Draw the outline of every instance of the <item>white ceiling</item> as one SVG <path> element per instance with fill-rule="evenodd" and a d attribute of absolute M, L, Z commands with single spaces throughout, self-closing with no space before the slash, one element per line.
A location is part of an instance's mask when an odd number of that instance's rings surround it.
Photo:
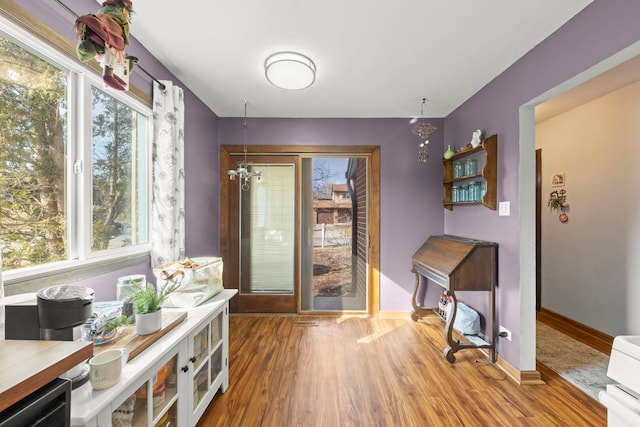
<path fill-rule="evenodd" d="M 420 115 L 422 97 L 428 99 L 423 117 L 444 117 L 589 4 L 591 0 L 547 0 L 525 1 L 503 0 L 327 0 L 314 2 L 301 0 L 134 0 L 131 33 L 178 78 L 220 117 L 238 117 L 244 114 L 244 100 L 249 102 L 249 117 L 319 117 L 368 118 L 413 117 Z M 310 88 L 299 91 L 286 91 L 273 86 L 264 79 L 263 61 L 272 53 L 284 50 L 297 51 L 311 57 L 317 66 L 316 82 Z"/>
<path fill-rule="evenodd" d="M 640 56 L 636 56 L 586 81 L 539 105 L 535 109 L 535 119 L 537 123 L 541 122 L 585 103 L 593 100 L 619 89 L 636 82 L 640 79 Z"/>

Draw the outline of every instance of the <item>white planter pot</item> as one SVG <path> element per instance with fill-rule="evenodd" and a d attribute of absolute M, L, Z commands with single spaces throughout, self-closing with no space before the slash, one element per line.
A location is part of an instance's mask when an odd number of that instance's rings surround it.
<path fill-rule="evenodd" d="M 138 335 L 147 335 L 156 332 L 160 330 L 162 326 L 162 311 L 161 309 L 155 312 L 146 314 L 135 314 L 136 331 Z"/>

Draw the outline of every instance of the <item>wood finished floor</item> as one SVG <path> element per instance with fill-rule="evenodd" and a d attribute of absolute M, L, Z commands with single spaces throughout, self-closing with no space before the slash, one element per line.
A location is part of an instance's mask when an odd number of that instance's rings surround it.
<path fill-rule="evenodd" d="M 507 379 L 499 368 L 488 364 L 479 350 L 466 350 L 456 353 L 456 364 L 448 364 L 441 353 L 445 343 L 442 333 L 443 324 L 438 318 L 424 318 L 417 322 L 406 319 L 373 319 L 353 317 L 264 316 L 258 315 L 231 315 L 229 324 L 230 338 L 230 385 L 226 392 L 218 393 L 197 426 L 288 427 L 401 426 L 606 426 L 606 408 L 543 366 L 537 367 L 548 384 L 521 386 Z"/>

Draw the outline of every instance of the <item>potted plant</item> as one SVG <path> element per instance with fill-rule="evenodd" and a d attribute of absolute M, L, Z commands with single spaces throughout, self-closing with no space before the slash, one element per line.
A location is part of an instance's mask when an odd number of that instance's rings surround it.
<path fill-rule="evenodd" d="M 162 325 L 162 311 L 161 313 L 162 304 L 170 294 L 179 287 L 179 283 L 170 285 L 158 290 L 150 283 L 145 285 L 139 283 L 132 283 L 129 289 L 124 292 L 128 296 L 133 306 L 135 317 L 136 331 L 138 335 L 148 335 L 161 329 Z"/>

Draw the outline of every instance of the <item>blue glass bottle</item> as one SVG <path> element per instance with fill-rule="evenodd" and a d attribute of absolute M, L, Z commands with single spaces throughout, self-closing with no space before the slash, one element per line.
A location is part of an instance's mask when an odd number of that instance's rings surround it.
<path fill-rule="evenodd" d="M 460 187 L 456 185 L 452 187 L 452 202 L 459 202 L 460 194 Z"/>
<path fill-rule="evenodd" d="M 465 176 L 471 175 L 475 175 L 477 172 L 477 161 L 474 159 L 467 159 L 465 163 Z"/>

